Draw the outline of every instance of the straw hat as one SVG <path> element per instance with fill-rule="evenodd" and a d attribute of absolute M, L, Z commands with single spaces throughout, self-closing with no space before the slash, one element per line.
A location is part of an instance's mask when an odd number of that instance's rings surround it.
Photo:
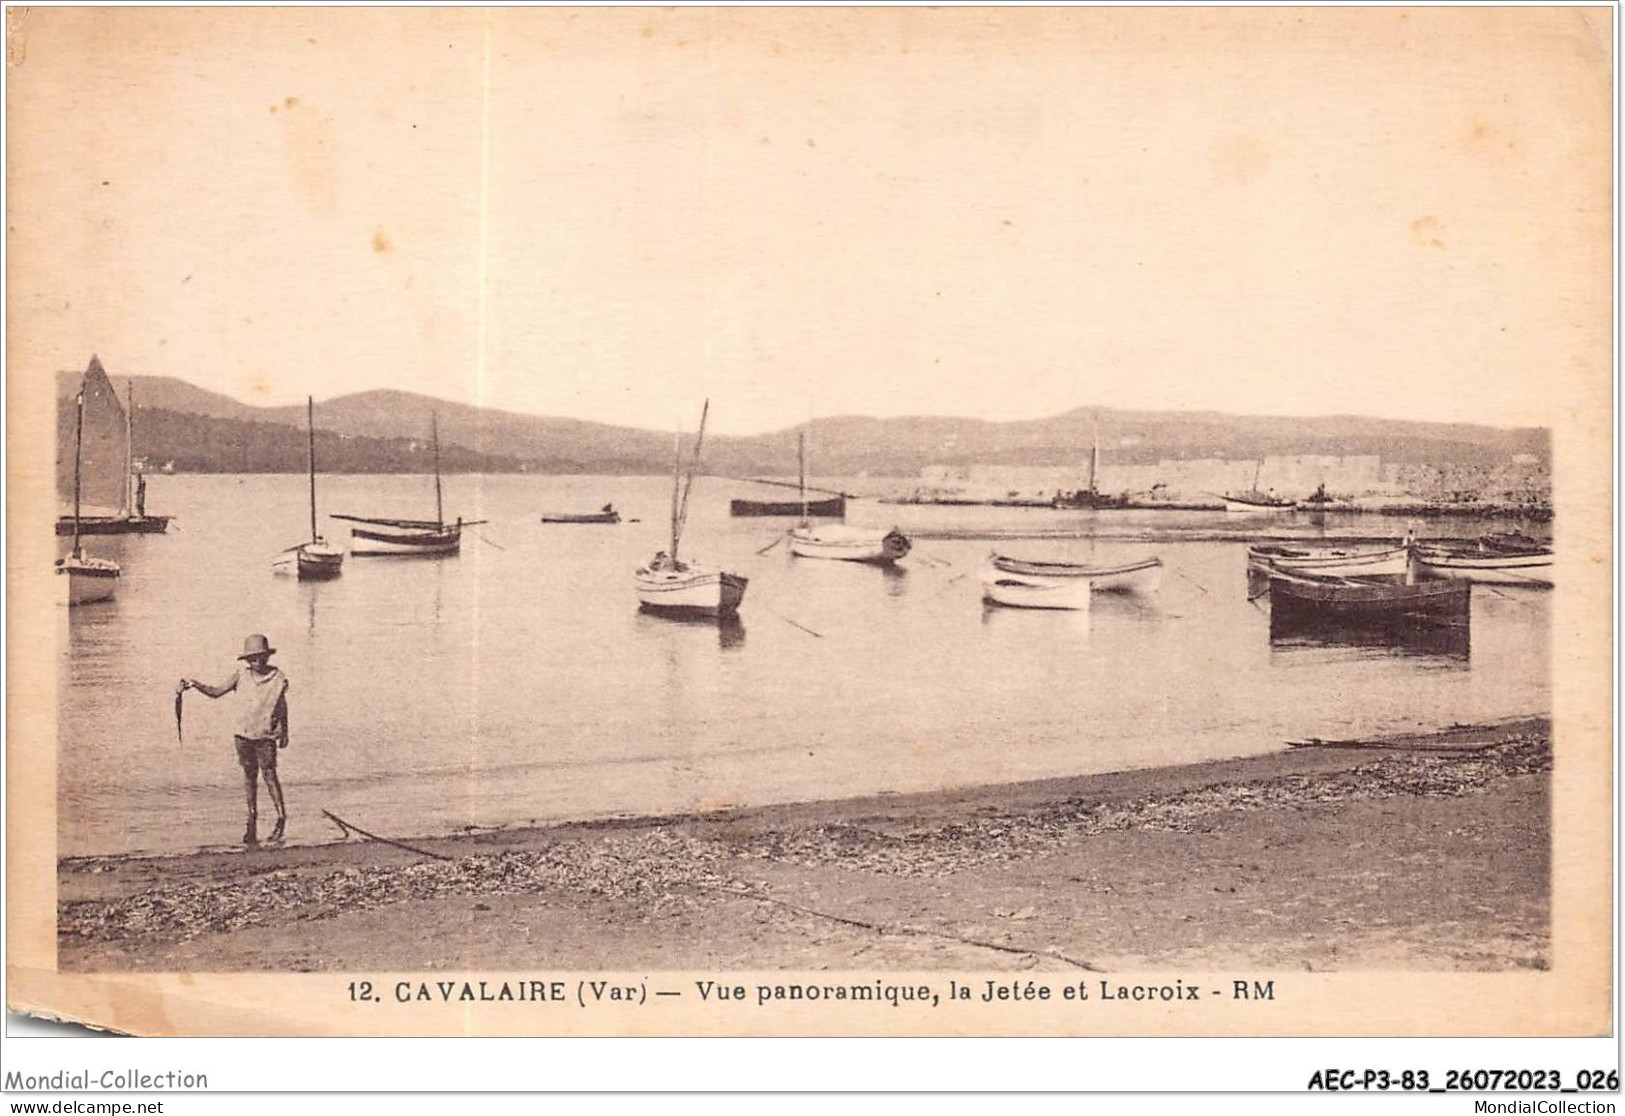
<path fill-rule="evenodd" d="M 259 657 L 267 657 L 275 653 L 275 648 L 271 647 L 266 636 L 262 634 L 252 634 L 245 639 L 243 652 L 238 657 L 241 661 Z"/>

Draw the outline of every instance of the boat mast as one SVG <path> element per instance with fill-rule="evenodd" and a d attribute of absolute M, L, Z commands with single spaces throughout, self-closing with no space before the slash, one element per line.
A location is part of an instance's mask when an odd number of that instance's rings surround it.
<path fill-rule="evenodd" d="M 313 407 L 313 397 L 307 395 L 308 453 L 311 538 L 313 543 L 320 542 L 317 528 L 317 520 L 315 486 L 315 473 Z"/>
<path fill-rule="evenodd" d="M 808 527 L 809 513 L 806 479 L 805 431 L 798 433 L 798 455 L 799 481 L 801 505 L 801 527 Z"/>
<path fill-rule="evenodd" d="M 681 483 L 681 433 L 679 429 L 674 435 L 674 471 L 670 518 L 670 527 L 671 533 L 669 555 L 674 567 L 677 561 L 679 534 L 678 518 L 679 494 Z"/>
<path fill-rule="evenodd" d="M 76 397 L 76 424 L 74 486 L 74 529 L 72 554 L 75 559 L 81 558 L 80 542 L 82 433 L 84 406 L 84 390 L 82 385 Z"/>
<path fill-rule="evenodd" d="M 440 470 L 440 448 L 438 440 L 437 413 L 431 416 L 434 457 L 435 482 L 437 525 L 444 527 L 442 505 L 442 492 Z"/>
<path fill-rule="evenodd" d="M 1255 473 L 1254 480 L 1252 484 L 1252 492 L 1256 496 L 1259 492 L 1258 484 L 1260 476 L 1262 464 L 1262 459 L 1261 457 L 1255 466 Z"/>
<path fill-rule="evenodd" d="M 708 414 L 709 401 L 707 398 L 704 403 L 691 466 L 683 486 L 682 495 L 677 518 L 677 529 L 674 535 L 674 561 L 675 557 L 676 536 L 680 535 L 686 524 L 686 517 L 689 497 L 694 477 L 698 467 Z"/>
<path fill-rule="evenodd" d="M 1099 453 L 1098 442 L 1098 413 L 1095 417 L 1091 453 L 1089 475 L 1089 491 L 1093 496 L 1097 491 L 1097 478 Z"/>
<path fill-rule="evenodd" d="M 133 473 L 133 414 L 134 410 L 133 391 L 133 380 L 127 379 L 128 407 L 126 415 L 126 466 L 124 480 L 124 500 L 123 513 L 127 518 L 133 509 L 132 485 Z"/>

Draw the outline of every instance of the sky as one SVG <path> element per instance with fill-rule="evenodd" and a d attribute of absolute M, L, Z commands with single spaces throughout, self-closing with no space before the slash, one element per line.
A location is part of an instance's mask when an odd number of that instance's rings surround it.
<path fill-rule="evenodd" d="M 663 429 L 692 421 L 708 396 L 715 431 L 754 434 L 833 414 L 1038 418 L 1082 406 L 1296 415 L 1345 413 L 1501 425 L 1550 425 L 1608 392 L 1610 345 L 1610 11 L 1598 9 L 475 10 L 32 9 L 13 33 L 9 61 L 9 374 L 14 385 L 101 357 L 110 374 L 169 374 L 250 402 L 282 404 L 385 386 L 511 410 Z"/>

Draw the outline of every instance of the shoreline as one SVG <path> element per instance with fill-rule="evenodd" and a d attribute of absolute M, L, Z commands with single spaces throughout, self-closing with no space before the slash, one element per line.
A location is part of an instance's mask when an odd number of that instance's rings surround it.
<path fill-rule="evenodd" d="M 1038 804 L 1091 791 L 1116 796 L 1208 778 L 1219 779 L 1239 775 L 1334 769 L 1342 762 L 1329 756 L 1310 761 L 1309 754 L 1351 752 L 1350 744 L 1386 749 L 1412 742 L 1426 746 L 1507 733 L 1550 732 L 1549 715 L 1525 715 L 1430 730 L 1372 735 L 1343 741 L 1318 741 L 1319 747 L 1293 747 L 1296 742 L 1284 741 L 1282 750 L 1232 758 L 957 787 L 832 798 L 801 799 L 750 806 L 730 806 L 715 810 L 628 814 L 464 827 L 450 832 L 394 833 L 377 836 L 443 853 L 437 846 L 513 839 L 522 843 L 545 835 L 711 823 L 789 823 L 809 817 L 833 818 L 866 813 L 906 812 L 923 817 L 950 810 L 992 804 Z M 122 863 L 183 861 L 203 857 L 241 858 L 264 855 L 294 854 L 368 843 L 343 833 L 329 840 L 264 844 L 250 850 L 235 844 L 207 844 L 180 849 L 78 854 L 56 858 L 59 869 Z M 1305 757 L 1294 761 L 1281 760 L 1290 756 Z"/>
<path fill-rule="evenodd" d="M 418 838 L 412 850 L 370 841 L 146 858 L 75 858 L 58 861 L 58 964 L 63 971 L 300 971 L 474 968 L 1093 969 L 1226 964 L 1304 968 L 1518 969 L 1547 965 L 1550 899 L 1549 720 L 1528 719 L 1300 748 L 1240 759 L 952 790 Z"/>

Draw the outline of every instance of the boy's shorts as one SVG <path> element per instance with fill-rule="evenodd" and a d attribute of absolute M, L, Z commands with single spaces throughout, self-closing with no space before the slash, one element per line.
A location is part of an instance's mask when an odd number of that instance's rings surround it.
<path fill-rule="evenodd" d="M 277 741 L 273 739 L 258 739 L 236 736 L 235 740 L 237 756 L 244 771 L 251 774 L 261 771 L 275 772 L 277 765 Z"/>

